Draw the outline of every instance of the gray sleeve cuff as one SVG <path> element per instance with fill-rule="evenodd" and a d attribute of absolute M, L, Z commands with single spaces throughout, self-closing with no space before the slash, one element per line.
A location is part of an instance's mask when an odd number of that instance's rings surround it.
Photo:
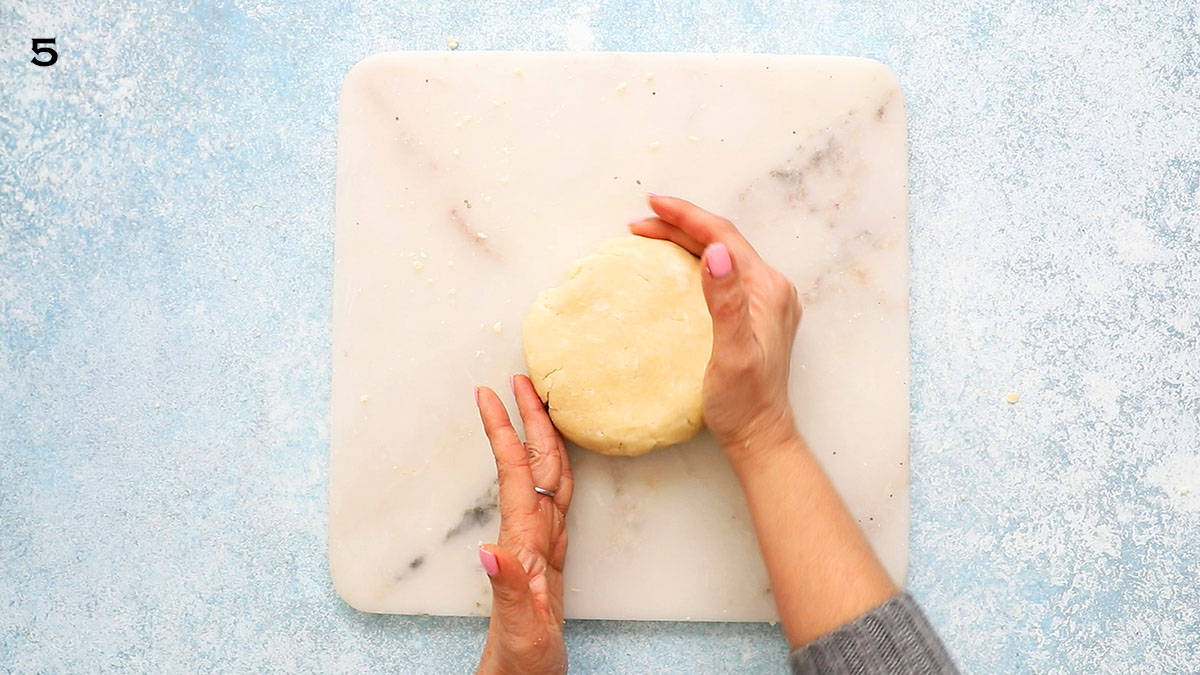
<path fill-rule="evenodd" d="M 954 663 L 916 602 L 906 593 L 901 593 L 860 617 L 807 645 L 792 652 L 789 659 L 792 672 L 797 675 L 835 674 L 842 675 L 907 674 L 958 674 Z"/>

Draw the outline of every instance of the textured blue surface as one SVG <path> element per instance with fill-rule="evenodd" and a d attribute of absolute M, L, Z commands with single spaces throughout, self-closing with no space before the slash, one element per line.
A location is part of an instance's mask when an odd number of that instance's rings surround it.
<path fill-rule="evenodd" d="M 193 670 L 464 671 L 474 662 L 485 630 L 481 620 L 364 616 L 342 605 L 329 584 L 325 556 L 335 103 L 341 77 L 354 62 L 378 50 L 445 49 L 450 34 L 466 49 L 569 49 L 816 53 L 873 56 L 896 70 L 909 98 L 911 160 L 913 513 L 911 587 L 967 671 L 1193 672 L 1200 667 L 1200 76 L 1200 31 L 1194 2 L 1151 2 L 1109 6 L 996 0 L 795 4 L 749 1 L 695 10 L 680 2 L 547 3 L 519 11 L 512 2 L 182 4 L 5 1 L 0 14 L 0 671 Z M 572 622 L 566 632 L 578 671 L 782 671 L 785 647 L 770 626 Z M 29 39 L 55 36 L 62 58 L 50 69 L 30 65 Z"/>

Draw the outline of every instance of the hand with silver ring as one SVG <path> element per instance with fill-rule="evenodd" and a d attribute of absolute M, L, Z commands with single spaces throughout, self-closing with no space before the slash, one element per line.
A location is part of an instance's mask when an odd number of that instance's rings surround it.
<path fill-rule="evenodd" d="M 516 374 L 510 382 L 526 433 L 526 442 L 521 442 L 499 397 L 489 388 L 477 387 L 474 395 L 496 463 L 499 485 L 500 529 L 498 543 L 480 546 L 479 557 L 493 587 L 493 602 L 487 642 L 477 671 L 481 673 L 566 673 L 566 652 L 562 636 L 563 615 L 562 574 L 567 544 L 565 518 L 571 499 L 573 482 L 564 442 L 551 421 L 529 378 Z"/>

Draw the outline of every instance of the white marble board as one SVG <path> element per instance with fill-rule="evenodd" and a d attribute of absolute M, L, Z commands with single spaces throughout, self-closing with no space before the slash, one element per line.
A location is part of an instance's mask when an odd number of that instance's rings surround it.
<path fill-rule="evenodd" d="M 350 605 L 368 612 L 482 615 L 489 611 L 489 590 L 475 547 L 496 537 L 495 469 L 473 405 L 472 387 L 481 383 L 499 390 L 512 410 L 506 377 L 522 369 L 520 322 L 538 290 L 558 283 L 573 260 L 592 251 L 600 240 L 625 234 L 628 220 L 646 215 L 646 191 L 681 195 L 734 220 L 767 260 L 793 279 L 806 306 L 793 357 L 791 391 L 799 425 L 895 579 L 903 584 L 908 559 L 908 356 L 905 108 L 896 78 L 883 66 L 865 59 L 752 55 L 485 53 L 383 53 L 359 63 L 344 80 L 339 118 L 334 301 L 330 523 L 330 567 L 336 589 Z M 707 433 L 684 445 L 636 458 L 607 458 L 571 447 L 577 486 L 569 521 L 565 606 L 568 618 L 772 621 L 776 616 L 746 508 L 730 469 Z"/>

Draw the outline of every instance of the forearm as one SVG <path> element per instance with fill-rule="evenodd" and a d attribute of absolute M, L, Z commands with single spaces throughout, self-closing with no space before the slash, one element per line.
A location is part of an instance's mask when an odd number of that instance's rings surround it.
<path fill-rule="evenodd" d="M 804 645 L 886 601 L 898 592 L 815 457 L 798 434 L 790 434 L 745 454 L 732 465 L 744 491 L 771 583 L 786 638 L 792 647 Z"/>

